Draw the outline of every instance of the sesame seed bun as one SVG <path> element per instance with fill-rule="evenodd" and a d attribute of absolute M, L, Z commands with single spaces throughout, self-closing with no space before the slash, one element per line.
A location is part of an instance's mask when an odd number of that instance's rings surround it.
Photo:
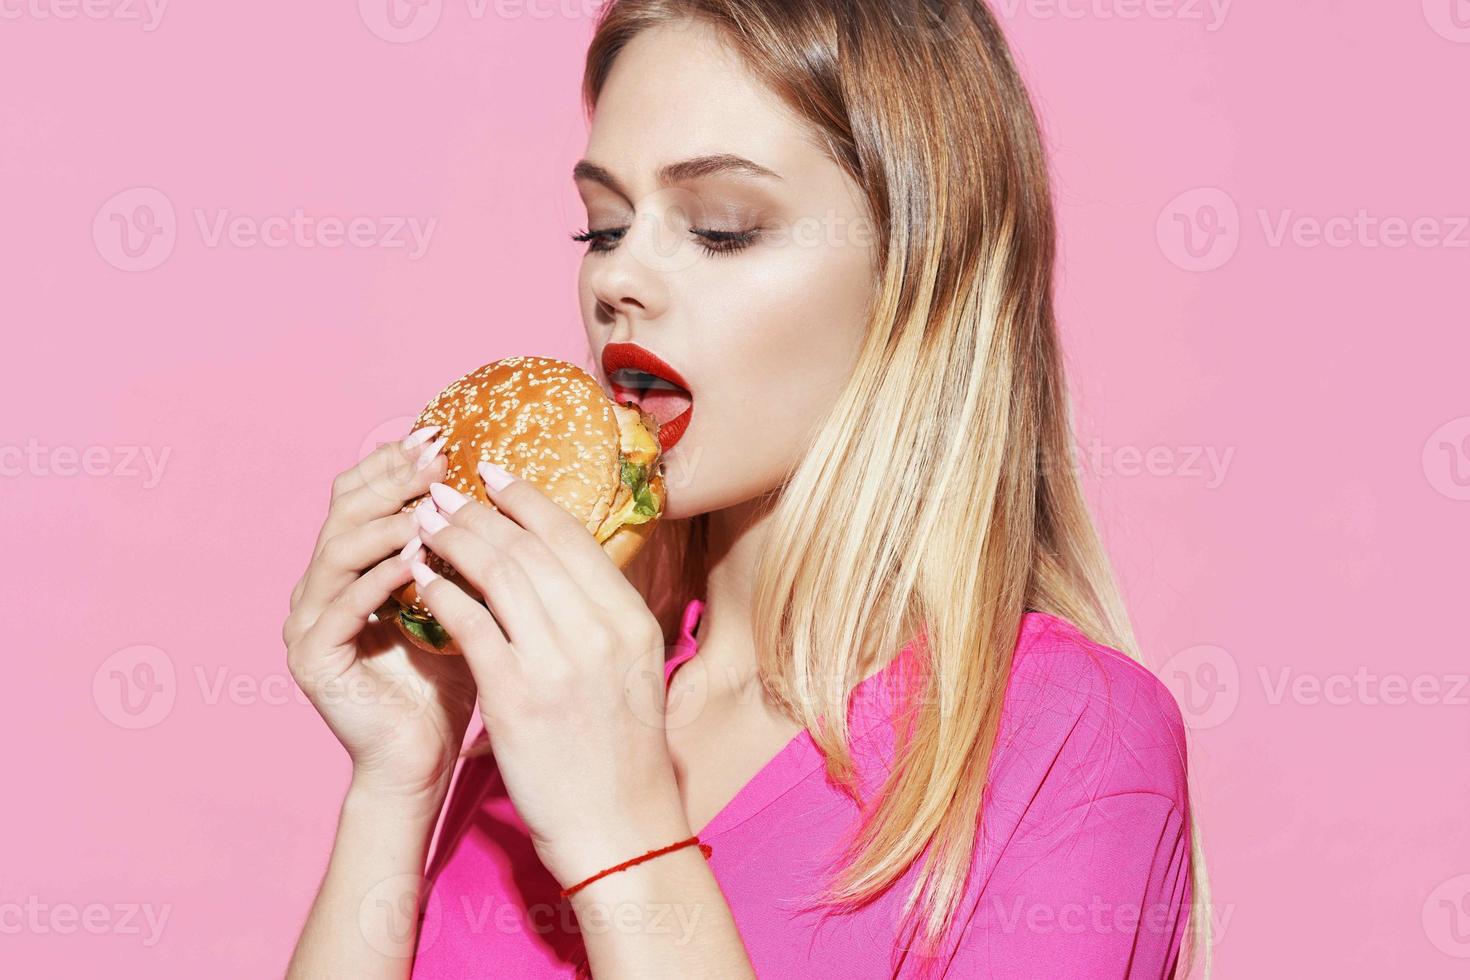
<path fill-rule="evenodd" d="M 664 508 L 664 482 L 658 464 L 657 420 L 634 406 L 616 406 L 590 374 L 571 362 L 536 356 L 514 356 L 484 365 L 450 384 L 425 407 L 412 429 L 440 424 L 448 463 L 444 483 L 493 508 L 476 467 L 486 460 L 529 482 L 584 524 L 619 568 L 625 567 L 650 537 Z M 429 652 L 456 655 L 463 653 L 418 597 L 416 583 L 410 582 L 392 594 L 398 607 L 393 619 L 411 643 Z M 425 560 L 431 568 L 483 603 L 483 597 L 443 560 L 426 547 Z M 429 495 L 408 502 L 403 509 L 411 510 Z"/>

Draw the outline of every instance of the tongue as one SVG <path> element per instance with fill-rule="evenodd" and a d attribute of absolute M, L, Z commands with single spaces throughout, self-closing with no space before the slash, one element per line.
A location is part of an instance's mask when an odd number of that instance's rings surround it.
<path fill-rule="evenodd" d="M 660 385 L 656 385 L 642 393 L 639 399 L 639 406 L 657 419 L 660 426 L 664 425 L 683 414 L 692 405 L 692 395 L 682 389 Z"/>

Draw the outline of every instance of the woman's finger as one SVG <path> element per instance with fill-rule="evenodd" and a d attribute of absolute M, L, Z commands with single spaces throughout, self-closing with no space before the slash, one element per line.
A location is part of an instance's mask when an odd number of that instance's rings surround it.
<path fill-rule="evenodd" d="M 307 572 L 303 572 L 294 585 L 289 600 L 289 608 L 292 612 L 298 607 L 305 585 L 310 566 L 308 566 Z"/>
<path fill-rule="evenodd" d="M 355 639 L 368 624 L 368 616 L 383 604 L 389 596 L 411 578 L 410 560 L 400 555 L 393 555 L 374 566 L 341 592 L 312 621 L 302 620 L 304 627 L 293 630 L 292 621 L 298 614 L 288 618 L 286 632 L 289 665 L 293 675 L 304 689 L 334 680 L 349 668 L 356 656 Z"/>
<path fill-rule="evenodd" d="M 492 507 L 470 498 L 445 484 L 435 483 L 430 486 L 431 500 L 421 503 L 416 510 L 422 538 L 427 542 L 443 521 L 470 531 L 484 539 L 495 549 L 515 560 L 531 580 L 554 625 L 568 638 L 576 638 L 595 625 L 595 618 L 602 608 L 585 591 L 560 558 L 535 535 Z"/>
<path fill-rule="evenodd" d="M 415 431 L 403 439 L 385 443 L 379 446 L 352 467 L 340 474 L 333 484 L 333 496 L 352 491 L 404 466 L 412 466 L 427 450 L 442 426 L 428 426 Z"/>
<path fill-rule="evenodd" d="M 411 512 L 400 511 L 347 530 L 327 540 L 306 573 L 297 606 L 322 608 L 365 570 L 392 552 L 401 550 L 417 535 L 418 527 Z"/>
<path fill-rule="evenodd" d="M 518 478 L 492 463 L 481 462 L 479 472 L 490 500 L 503 515 L 522 528 L 534 534 L 559 560 L 568 573 L 577 581 L 585 595 L 604 608 L 616 611 L 634 602 L 643 605 L 642 598 L 588 529 L 570 513 L 548 497 L 533 483 Z"/>
<path fill-rule="evenodd" d="M 421 529 L 419 535 L 425 546 L 453 566 L 464 579 L 479 592 L 511 645 L 522 652 L 555 647 L 558 634 L 544 600 L 536 585 L 514 556 L 469 529 L 448 523 L 429 500 L 415 509 Z M 554 592 L 554 602 L 570 606 L 579 601 L 561 586 L 548 585 Z"/>
<path fill-rule="evenodd" d="M 313 549 L 314 560 L 328 540 L 347 529 L 395 512 L 407 501 L 426 493 L 428 484 L 441 477 L 448 465 L 442 451 L 446 442 L 442 437 L 416 450 L 405 451 L 400 443 L 391 443 L 381 446 L 352 469 L 339 475 L 333 484 L 333 491 L 328 513 Z"/>
<path fill-rule="evenodd" d="M 482 691 L 500 690 L 504 685 L 501 681 L 516 662 L 516 655 L 500 625 L 484 605 L 464 592 L 458 585 L 437 574 L 422 560 L 415 558 L 410 562 L 410 572 L 416 583 L 418 596 L 439 623 L 456 642 L 469 664 L 477 684 Z"/>

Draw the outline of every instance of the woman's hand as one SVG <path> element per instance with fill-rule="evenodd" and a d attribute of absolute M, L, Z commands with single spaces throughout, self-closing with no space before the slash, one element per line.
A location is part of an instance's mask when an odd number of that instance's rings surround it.
<path fill-rule="evenodd" d="M 429 654 L 411 646 L 391 621 L 378 622 L 372 613 L 411 578 L 410 559 L 422 552 L 413 541 L 418 529 L 411 513 L 402 512 L 403 503 L 423 494 L 446 470 L 442 439 L 425 445 L 439 427 L 429 427 L 399 442 L 383 445 L 334 480 L 330 506 L 307 569 L 295 587 L 282 632 L 291 673 L 352 758 L 354 788 L 379 797 L 439 812 L 474 705 L 474 680 L 462 658 Z"/>
<path fill-rule="evenodd" d="M 666 652 L 660 626 L 640 595 L 584 526 L 532 484 L 483 463 L 480 471 L 496 510 L 437 482 L 430 488 L 433 498 L 416 508 L 424 544 L 455 568 L 484 597 L 485 606 L 419 561 L 412 565 L 421 598 L 462 649 L 479 689 L 479 708 L 507 791 L 530 832 L 540 860 L 564 887 L 620 861 L 690 835 L 665 737 L 663 667 Z"/>

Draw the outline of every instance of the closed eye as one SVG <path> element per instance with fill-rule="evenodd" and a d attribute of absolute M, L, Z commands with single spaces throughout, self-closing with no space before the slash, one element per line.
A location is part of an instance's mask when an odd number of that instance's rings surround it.
<path fill-rule="evenodd" d="M 709 255 L 728 254 L 745 248 L 754 243 L 759 233 L 758 228 L 736 231 L 729 231 L 713 229 L 690 229 L 697 242 Z M 584 230 L 571 236 L 572 240 L 589 243 L 588 253 L 607 252 L 612 250 L 627 231 L 626 227 Z"/>
<path fill-rule="evenodd" d="M 589 243 L 588 253 L 595 252 L 609 251 L 614 247 L 614 243 L 624 235 L 627 228 L 617 228 L 613 229 L 600 229 L 586 230 L 576 233 L 571 236 L 574 241 Z"/>

